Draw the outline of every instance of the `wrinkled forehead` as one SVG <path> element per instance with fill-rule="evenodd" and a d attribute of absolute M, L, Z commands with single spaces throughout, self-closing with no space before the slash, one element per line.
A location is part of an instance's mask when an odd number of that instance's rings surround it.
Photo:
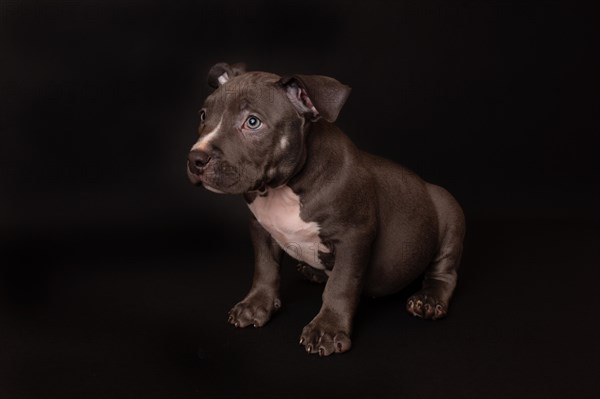
<path fill-rule="evenodd" d="M 265 109 L 278 104 L 284 99 L 283 95 L 283 91 L 277 84 L 280 78 L 278 75 L 264 72 L 249 72 L 233 78 L 214 91 L 205 101 L 205 107 L 209 108 L 222 110 L 231 109 L 231 110 L 242 109 L 246 107 L 252 107 Z"/>

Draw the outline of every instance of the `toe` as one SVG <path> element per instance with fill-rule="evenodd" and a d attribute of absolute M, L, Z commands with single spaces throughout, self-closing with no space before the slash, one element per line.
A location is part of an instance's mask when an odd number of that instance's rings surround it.
<path fill-rule="evenodd" d="M 415 311 L 417 314 L 417 315 L 422 317 L 423 315 L 423 302 L 421 299 L 417 299 L 416 303 L 415 304 Z"/>
<path fill-rule="evenodd" d="M 428 319 L 433 317 L 434 313 L 434 305 L 426 302 L 423 308 L 424 312 L 424 317 Z"/>
<path fill-rule="evenodd" d="M 319 355 L 322 356 L 328 356 L 333 353 L 335 352 L 333 338 L 330 334 L 326 333 L 321 336 L 321 337 L 319 341 Z"/>
<path fill-rule="evenodd" d="M 438 303 L 435 307 L 433 318 L 434 319 L 438 319 L 444 317 L 446 314 L 446 310 L 443 305 L 439 304 Z"/>
<path fill-rule="evenodd" d="M 242 328 L 246 327 L 253 323 L 253 316 L 252 312 L 248 309 L 244 309 L 239 315 L 237 318 L 237 325 L 235 326 Z"/>
<path fill-rule="evenodd" d="M 303 330 L 300 340 L 300 344 L 304 346 L 305 350 L 309 353 L 318 353 L 318 336 L 312 329 L 307 326 Z"/>
<path fill-rule="evenodd" d="M 414 301 L 411 299 L 410 298 L 407 302 L 407 307 L 406 307 L 408 312 L 414 315 Z"/>
<path fill-rule="evenodd" d="M 342 332 L 340 332 L 335 335 L 334 340 L 334 347 L 336 352 L 338 353 L 342 353 L 348 351 L 351 347 L 351 341 L 349 337 L 346 333 Z"/>

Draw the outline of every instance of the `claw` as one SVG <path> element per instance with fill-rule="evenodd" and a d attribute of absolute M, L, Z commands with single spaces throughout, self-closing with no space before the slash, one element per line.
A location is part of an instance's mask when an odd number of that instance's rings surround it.
<path fill-rule="evenodd" d="M 324 350 L 321 346 L 321 348 L 319 348 L 319 356 L 324 356 Z"/>
<path fill-rule="evenodd" d="M 303 344 L 304 340 L 303 336 L 302 338 L 301 336 L 299 343 L 301 346 Z"/>
<path fill-rule="evenodd" d="M 308 344 L 310 345 L 307 345 L 306 350 L 309 354 L 312 350 L 312 345 Z"/>

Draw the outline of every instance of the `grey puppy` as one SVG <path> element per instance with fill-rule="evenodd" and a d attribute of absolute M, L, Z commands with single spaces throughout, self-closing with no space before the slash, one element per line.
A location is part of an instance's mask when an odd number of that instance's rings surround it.
<path fill-rule="evenodd" d="M 263 326 L 281 306 L 279 265 L 283 250 L 300 262 L 299 269 L 311 281 L 326 282 L 320 311 L 301 332 L 300 343 L 309 352 L 325 356 L 350 350 L 353 319 L 362 293 L 374 297 L 396 293 L 424 272 L 423 288 L 407 300 L 407 310 L 414 315 L 427 319 L 438 319 L 445 316 L 456 284 L 465 231 L 464 215 L 458 203 L 445 189 L 426 182 L 404 167 L 385 159 L 360 151 L 334 123 L 351 89 L 330 77 L 311 75 L 280 76 L 264 72 L 246 72 L 243 64 L 218 63 L 210 69 L 208 83 L 216 89 L 206 100 L 200 114 L 199 138 L 190 151 L 188 159 L 188 176 L 192 182 L 215 192 L 243 195 L 252 214 L 250 226 L 255 255 L 255 268 L 252 286 L 247 296 L 229 311 L 229 322 L 237 327 Z"/>

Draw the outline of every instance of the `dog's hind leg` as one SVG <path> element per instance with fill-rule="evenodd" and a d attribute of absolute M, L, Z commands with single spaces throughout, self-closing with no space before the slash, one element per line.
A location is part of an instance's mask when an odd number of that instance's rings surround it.
<path fill-rule="evenodd" d="M 426 271 L 422 289 L 408 299 L 407 304 L 407 310 L 413 315 L 428 319 L 438 319 L 446 316 L 451 298 L 457 283 L 457 271 L 461 259 L 465 229 L 464 215 L 456 200 L 443 188 L 429 184 L 428 189 L 437 211 L 439 227 L 439 246 L 437 254 Z"/>

